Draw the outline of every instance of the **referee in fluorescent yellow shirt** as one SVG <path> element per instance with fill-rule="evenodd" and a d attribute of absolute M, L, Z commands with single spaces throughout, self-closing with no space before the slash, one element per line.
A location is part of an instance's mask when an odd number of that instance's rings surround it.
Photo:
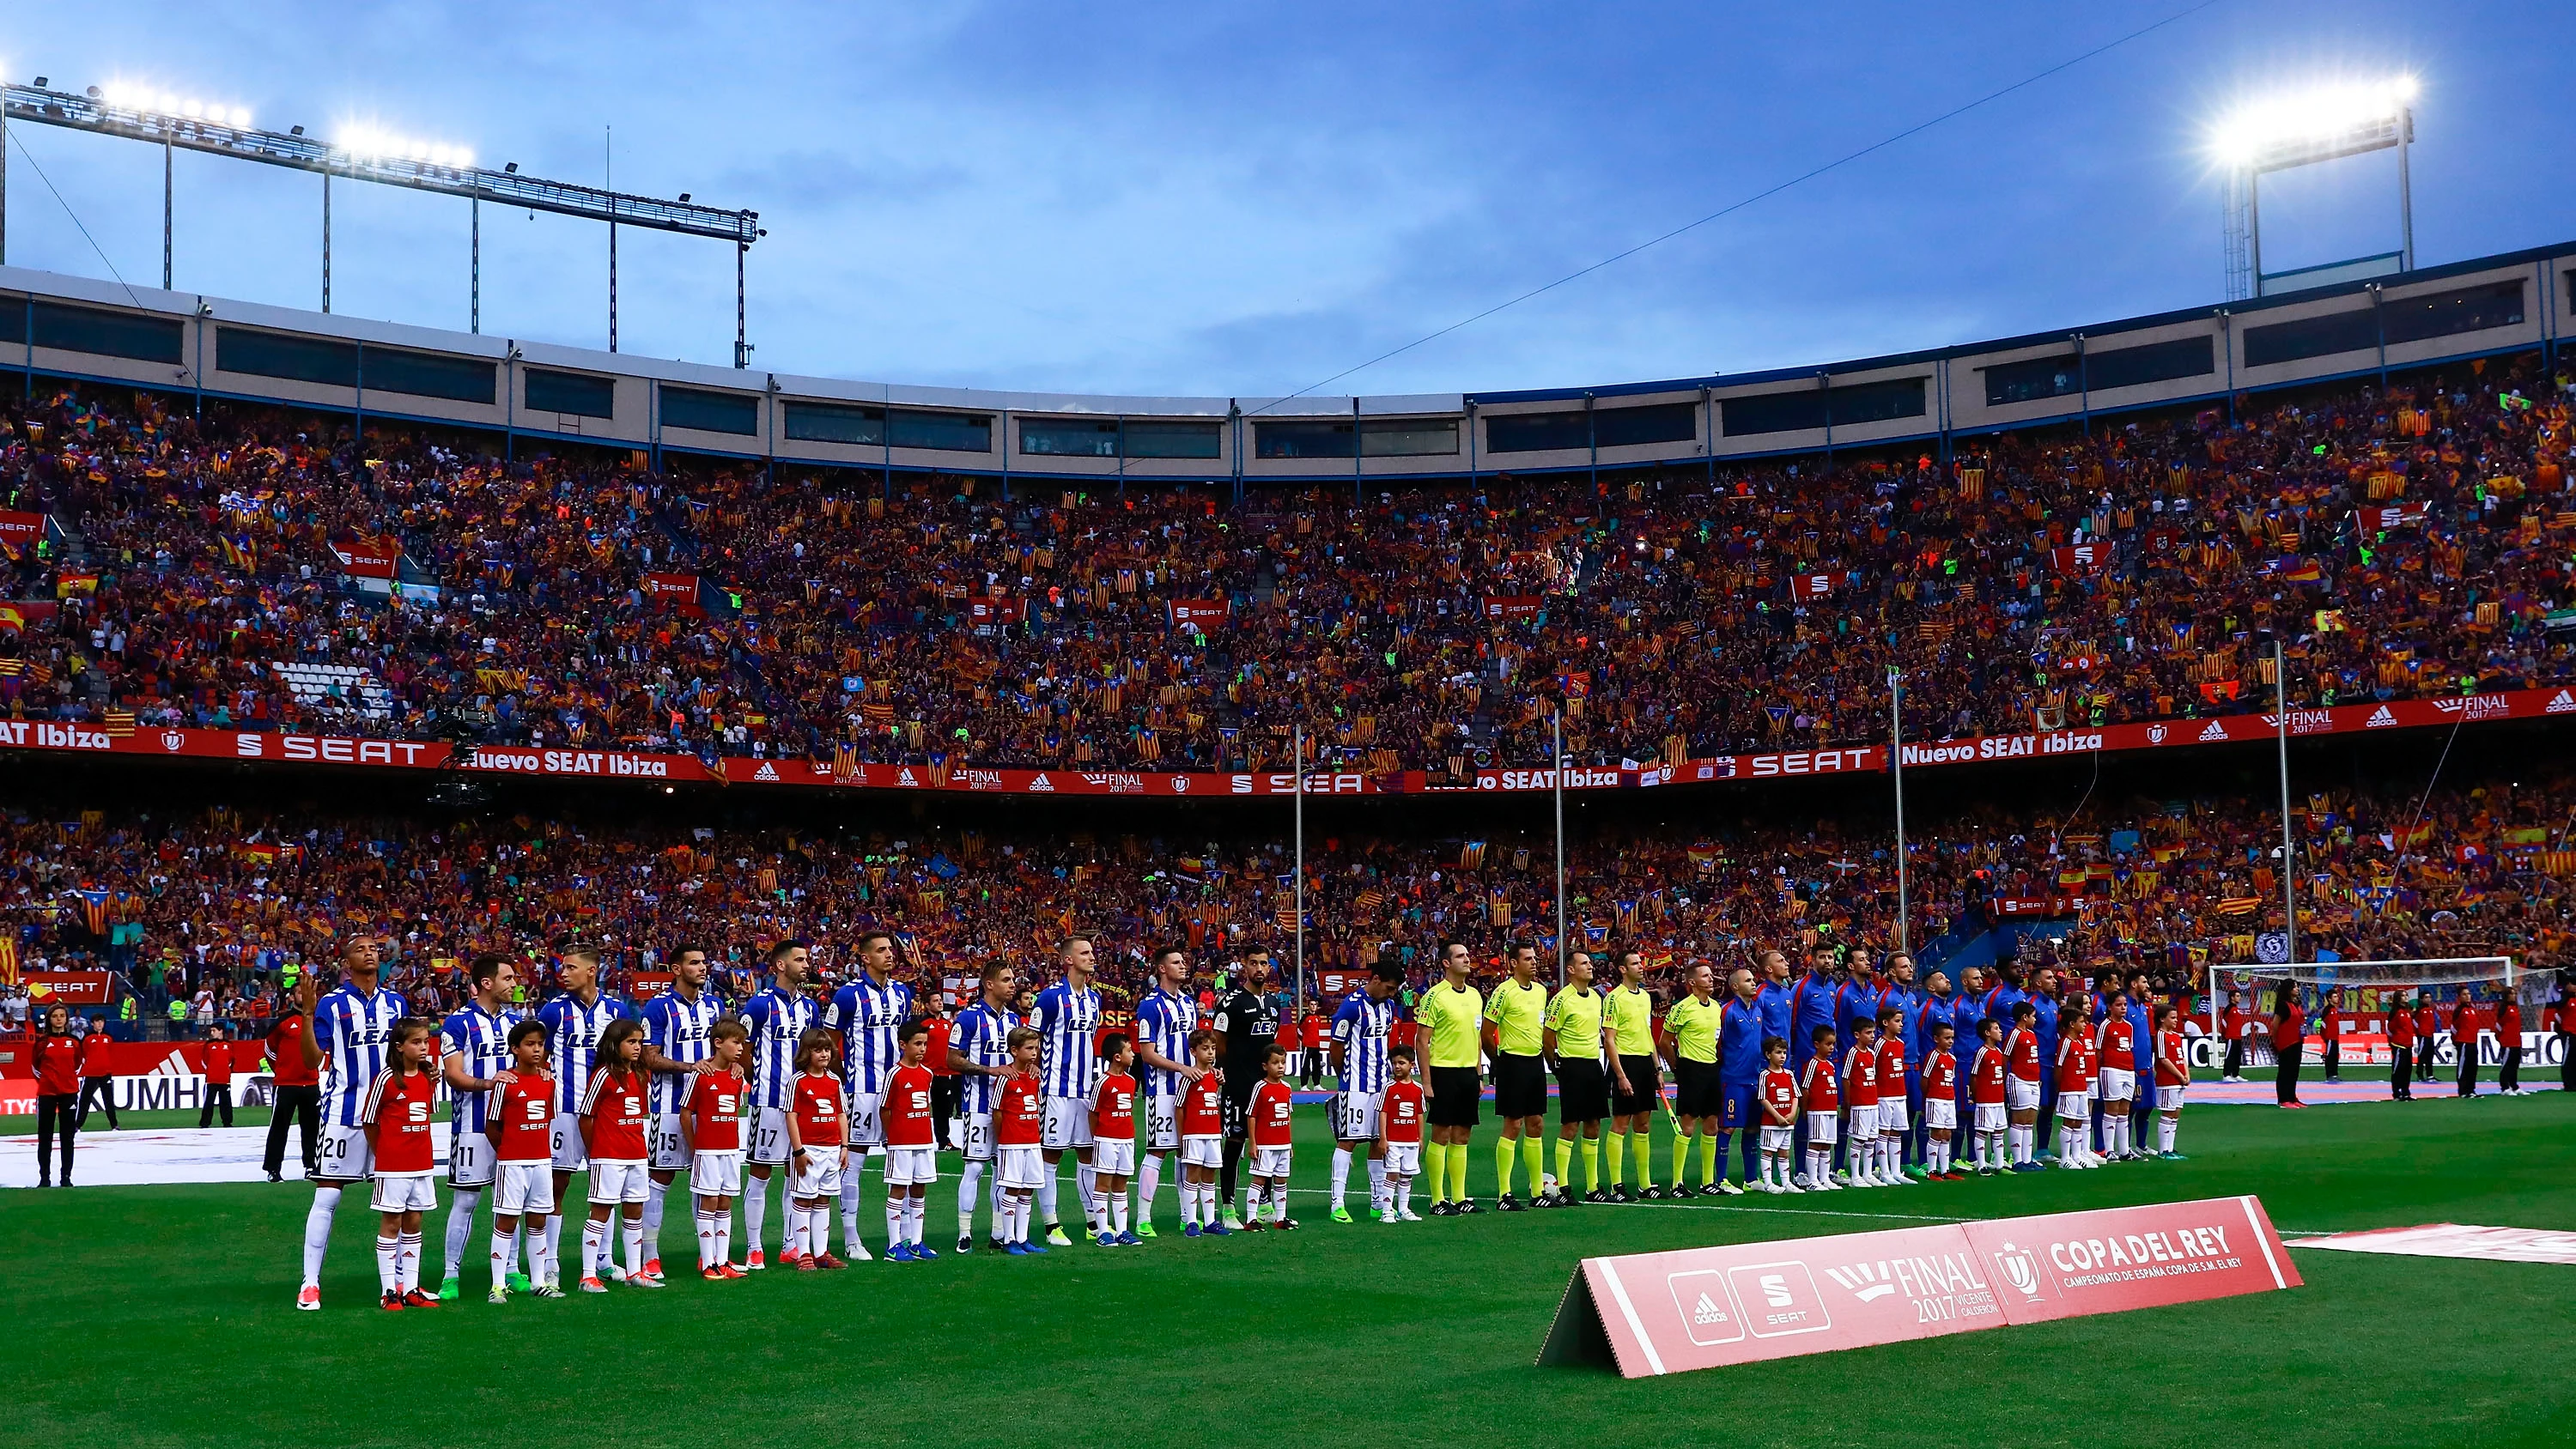
<path fill-rule="evenodd" d="M 1594 966 L 1590 954 L 1573 952 L 1566 971 L 1566 985 L 1550 1000 L 1545 1019 L 1545 1047 L 1554 1067 L 1558 1085 L 1559 1123 L 1555 1145 L 1553 1191 L 1537 1205 L 1571 1207 L 1571 1160 L 1579 1130 L 1582 1145 L 1586 1191 L 1582 1201 L 1601 1204 L 1611 1200 L 1600 1184 L 1600 1122 L 1609 1112 L 1608 1076 L 1604 1065 L 1603 994 L 1593 989 Z"/>
<path fill-rule="evenodd" d="M 1687 977 L 1688 993 L 1672 1006 L 1665 1017 L 1666 1055 L 1674 1062 L 1676 1077 L 1676 1116 L 1681 1127 L 1696 1144 L 1702 1182 L 1700 1195 L 1719 1195 L 1715 1134 L 1723 1107 L 1723 1093 L 1718 1062 L 1718 1043 L 1722 1006 L 1713 997 L 1713 970 L 1705 962 L 1690 967 Z M 1690 1191 L 1684 1186 L 1685 1138 L 1677 1135 L 1673 1144 L 1671 1197 L 1688 1196 Z"/>
<path fill-rule="evenodd" d="M 1530 1154 L 1528 1169 L 1533 1202 L 1544 1200 L 1549 1186 L 1543 1160 L 1547 1087 L 1544 1053 L 1544 1025 L 1549 993 L 1536 979 L 1536 946 L 1525 942 L 1513 946 L 1509 977 L 1497 986 L 1485 1007 L 1488 1041 L 1494 1052 L 1494 1087 L 1501 1134 L 1496 1150 L 1501 1212 L 1525 1210 L 1512 1191 L 1513 1164 L 1523 1136 L 1528 1139 Z"/>
<path fill-rule="evenodd" d="M 1444 979 L 1428 988 L 1415 1002 L 1415 1016 L 1428 1067 L 1425 1082 L 1431 1136 L 1424 1149 L 1433 1198 L 1430 1215 L 1443 1218 L 1478 1211 L 1466 1192 L 1470 1136 L 1478 1121 L 1482 1089 L 1482 995 L 1469 983 L 1470 955 L 1462 941 L 1442 941 L 1438 961 Z"/>
<path fill-rule="evenodd" d="M 1606 1147 L 1611 1200 L 1623 1203 L 1636 1201 L 1641 1194 L 1631 1191 L 1625 1179 L 1623 1154 L 1632 1137 L 1643 1198 L 1661 1198 L 1651 1170 L 1653 1115 L 1661 1089 L 1661 1069 L 1656 1054 L 1654 996 L 1644 987 L 1642 955 L 1634 950 L 1622 952 L 1619 959 L 1620 983 L 1605 992 L 1605 1042 L 1612 1079 L 1611 1118 Z"/>

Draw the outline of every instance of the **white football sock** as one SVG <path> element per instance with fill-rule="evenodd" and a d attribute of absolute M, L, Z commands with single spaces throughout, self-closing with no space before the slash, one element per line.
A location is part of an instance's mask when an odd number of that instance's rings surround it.
<path fill-rule="evenodd" d="M 2158 1151 L 2169 1152 L 2173 1151 L 2178 1129 L 2178 1119 L 2172 1116 L 2159 1115 L 2157 1130 Z"/>
<path fill-rule="evenodd" d="M 628 1219 L 620 1217 L 620 1235 L 624 1245 L 627 1270 L 630 1276 L 641 1273 L 643 1269 L 643 1242 L 640 1219 Z"/>
<path fill-rule="evenodd" d="M 496 1231 L 490 1237 L 490 1260 L 493 1286 L 498 1287 L 503 1285 L 514 1257 L 513 1234 Z"/>
<path fill-rule="evenodd" d="M 729 1210 L 714 1214 L 716 1262 L 719 1266 L 728 1265 L 731 1256 L 732 1217 Z"/>
<path fill-rule="evenodd" d="M 1041 1179 L 1036 1193 L 1035 1204 L 1040 1220 L 1050 1226 L 1058 1224 L 1057 1199 L 1060 1163 L 1043 1164 Z"/>
<path fill-rule="evenodd" d="M 1112 1195 L 1108 1207 L 1108 1228 L 1113 1234 L 1126 1232 L 1128 1226 L 1128 1201 L 1126 1193 L 1122 1190 Z"/>
<path fill-rule="evenodd" d="M 753 1176 L 746 1185 L 748 1190 L 743 1199 L 743 1215 L 745 1223 L 745 1239 L 750 1251 L 759 1252 L 763 1241 L 769 1183 L 763 1179 Z M 789 1220 L 793 1221 L 796 1215 L 792 1202 L 782 1187 L 782 1204 Z"/>
<path fill-rule="evenodd" d="M 543 1233 L 545 1258 L 548 1262 L 559 1267 L 561 1261 L 560 1244 L 563 1222 L 559 1202 L 557 1212 L 547 1217 Z"/>
<path fill-rule="evenodd" d="M 1337 1211 L 1345 1211 L 1347 1184 L 1353 1156 L 1347 1148 L 1337 1145 L 1332 1154 L 1330 1176 L 1333 1208 Z"/>
<path fill-rule="evenodd" d="M 968 1159 L 962 1165 L 957 1201 L 958 1235 L 962 1238 L 971 1237 L 973 1233 L 977 1194 L 985 1164 Z"/>
<path fill-rule="evenodd" d="M 889 1195 L 886 1200 L 885 1215 L 889 1247 L 908 1240 L 905 1231 L 907 1200 Z"/>
<path fill-rule="evenodd" d="M 702 1271 L 713 1267 L 717 1263 L 715 1222 L 712 1214 L 701 1210 L 695 1214 L 695 1229 L 698 1242 L 699 1260 Z"/>
<path fill-rule="evenodd" d="M 302 1282 L 304 1286 L 316 1286 L 327 1250 L 334 1216 L 343 1190 L 337 1187 L 316 1188 L 305 1227 Z"/>
<path fill-rule="evenodd" d="M 1395 1177 L 1389 1179 L 1392 1207 L 1399 1218 L 1410 1212 L 1410 1201 L 1413 1179 L 1409 1177 Z"/>
<path fill-rule="evenodd" d="M 924 1244 L 924 1228 L 927 1206 L 926 1187 L 908 1200 L 906 1220 L 907 1240 L 917 1246 Z"/>
<path fill-rule="evenodd" d="M 854 1259 L 859 1250 L 858 1220 L 865 1156 L 856 1152 L 843 1176 L 840 1197 L 840 1213 L 843 1242 Z M 828 1231 L 821 1240 L 828 1244 Z"/>
<path fill-rule="evenodd" d="M 480 1188 L 459 1188 L 454 1191 L 444 1233 L 443 1246 L 443 1280 L 461 1277 L 461 1262 L 471 1236 L 473 1218 L 481 1195 Z"/>
<path fill-rule="evenodd" d="M 599 1277 L 599 1262 L 606 1236 L 607 1223 L 585 1218 L 583 1225 L 582 1254 L 582 1278 L 586 1280 Z"/>
<path fill-rule="evenodd" d="M 653 1251 L 653 1256 L 657 1258 L 662 1225 L 664 1218 L 665 1198 L 671 1185 L 651 1179 L 648 1175 L 648 1195 L 643 1211 L 642 1221 L 644 1234 Z M 694 1197 L 691 1204 L 694 1213 Z"/>
<path fill-rule="evenodd" d="M 1135 1217 L 1140 1221 L 1150 1222 L 1155 1198 L 1160 1184 L 1163 1155 L 1158 1153 L 1147 1153 L 1144 1158 L 1135 1184 L 1136 1194 Z"/>
<path fill-rule="evenodd" d="M 1370 1184 L 1370 1204 L 1372 1208 L 1384 1212 L 1389 1205 L 1387 1164 L 1383 1158 L 1368 1160 L 1366 1168 Z"/>
<path fill-rule="evenodd" d="M 400 1269 L 399 1265 L 400 1241 L 399 1236 L 385 1236 L 380 1234 L 376 1240 L 376 1252 L 381 1289 L 385 1293 L 400 1293 Z"/>
<path fill-rule="evenodd" d="M 1076 1182 L 1081 1201 L 1085 1204 L 1088 1217 L 1087 1226 L 1096 1232 L 1098 1228 L 1098 1215 L 1099 1201 L 1094 1168 L 1090 1164 L 1081 1162 L 1077 1158 Z"/>

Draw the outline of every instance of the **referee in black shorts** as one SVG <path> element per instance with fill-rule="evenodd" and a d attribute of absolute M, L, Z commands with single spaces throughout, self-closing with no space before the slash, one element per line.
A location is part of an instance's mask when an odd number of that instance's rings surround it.
<path fill-rule="evenodd" d="M 1239 1162 L 1247 1139 L 1249 1099 L 1263 1077 L 1263 1058 L 1276 1045 L 1281 1013 L 1265 993 L 1272 973 L 1269 952 L 1256 949 L 1246 955 L 1232 989 L 1221 997 L 1209 1024 L 1222 1038 L 1220 1061 L 1226 1137 L 1222 1153 L 1219 1184 L 1224 1222 L 1230 1228 L 1241 1226 L 1236 1204 Z"/>

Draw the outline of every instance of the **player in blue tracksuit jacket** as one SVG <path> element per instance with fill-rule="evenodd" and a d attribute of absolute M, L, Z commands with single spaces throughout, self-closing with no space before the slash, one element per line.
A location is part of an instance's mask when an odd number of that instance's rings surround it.
<path fill-rule="evenodd" d="M 1814 1056 L 1813 1043 L 1816 1028 L 1838 1029 L 1835 1000 L 1835 953 L 1829 948 L 1819 948 L 1811 953 L 1807 972 L 1791 986 L 1792 1028 L 1789 1036 L 1792 1070 L 1802 1082 L 1805 1077 L 1805 1063 Z M 1800 1111 L 1793 1133 L 1793 1161 L 1803 1163 L 1806 1144 L 1806 1113 Z M 1839 1063 L 1839 1050 L 1832 1060 Z M 1802 1167 L 1797 1177 L 1806 1176 Z"/>
<path fill-rule="evenodd" d="M 1966 967 L 1961 972 L 1960 987 L 1952 1019 L 1954 1034 L 1954 1055 L 1958 1057 L 1959 1143 L 1959 1156 L 1965 1158 L 1973 1140 L 1969 1135 L 1973 1130 L 1973 1098 L 1969 1069 L 1973 1065 L 1976 1043 L 1981 1040 L 1981 1025 L 1986 1015 L 1986 974 L 1978 967 Z"/>
<path fill-rule="evenodd" d="M 1955 1019 L 1956 997 L 1947 974 L 1935 968 L 1927 977 L 1926 990 L 1919 995 L 1909 1032 L 1909 1042 L 1918 1043 L 1920 1056 L 1930 1056 L 1934 1024 L 1949 1024 Z M 1925 1162 L 1929 1131 L 1923 1121 L 1925 1096 L 1916 1052 L 1909 1052 L 1909 1162 Z"/>
<path fill-rule="evenodd" d="M 1742 1181 L 1748 1186 L 1760 1180 L 1759 1125 L 1755 1107 L 1764 1062 L 1761 1017 L 1750 968 L 1738 968 L 1730 980 L 1731 993 L 1720 1009 L 1720 1080 L 1723 1108 L 1716 1148 L 1716 1171 L 1724 1179 L 1732 1134 L 1741 1133 L 1745 1144 Z"/>
<path fill-rule="evenodd" d="M 2038 1145 L 2039 1152 L 2046 1154 L 2055 1117 L 2054 1102 L 2056 1094 L 2056 1064 L 2059 1045 L 2059 1009 L 2056 974 L 2052 968 L 2041 967 L 2031 973 L 2029 999 L 2035 1010 L 2034 1030 L 2043 1063 Z"/>
<path fill-rule="evenodd" d="M 2153 1018 L 2149 995 L 2149 979 L 2144 971 L 2131 972 L 2127 988 L 2130 1024 L 2133 1032 L 2133 1062 L 2137 1099 L 2147 1108 L 2153 1108 L 2155 1079 Z M 2133 1147 L 2140 1152 L 2148 1151 L 2151 1145 L 2154 1112 L 2133 1104 L 2131 1112 Z"/>

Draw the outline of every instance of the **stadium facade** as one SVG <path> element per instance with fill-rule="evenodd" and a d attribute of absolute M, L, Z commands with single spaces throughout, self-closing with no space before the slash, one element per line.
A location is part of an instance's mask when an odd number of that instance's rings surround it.
<path fill-rule="evenodd" d="M 1035 483 L 1259 485 L 1454 479 L 1651 467 L 1898 445 L 1942 451 L 1958 436 L 2105 416 L 2492 355 L 2556 349 L 2576 318 L 2576 242 L 2285 294 L 1950 347 L 1758 373 L 1514 392 L 1288 399 L 1097 396 L 905 386 L 747 371 L 359 319 L 0 267 L 0 369 L 252 401 L 491 430 L 536 448 L 564 442 L 886 472 L 984 475 Z"/>

